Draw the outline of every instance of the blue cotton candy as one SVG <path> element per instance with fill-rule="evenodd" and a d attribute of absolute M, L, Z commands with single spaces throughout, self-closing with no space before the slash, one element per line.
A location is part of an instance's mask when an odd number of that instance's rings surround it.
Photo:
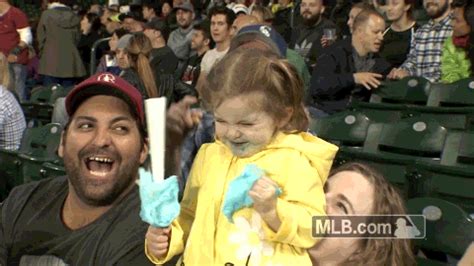
<path fill-rule="evenodd" d="M 179 188 L 177 176 L 172 176 L 161 182 L 154 182 L 152 174 L 144 169 L 140 168 L 139 171 L 140 178 L 139 193 L 140 191 L 141 207 L 140 216 L 143 221 L 155 227 L 168 227 L 174 219 L 176 219 L 180 212 L 180 205 L 178 201 L 178 196 Z"/>
<path fill-rule="evenodd" d="M 241 175 L 236 178 L 230 182 L 226 195 L 224 203 L 223 212 L 230 222 L 233 222 L 232 215 L 237 211 L 245 207 L 250 207 L 253 205 L 253 201 L 248 194 L 253 185 L 265 172 L 257 166 L 253 164 L 248 164 L 244 169 Z M 277 196 L 281 195 L 281 189 L 277 187 Z"/>

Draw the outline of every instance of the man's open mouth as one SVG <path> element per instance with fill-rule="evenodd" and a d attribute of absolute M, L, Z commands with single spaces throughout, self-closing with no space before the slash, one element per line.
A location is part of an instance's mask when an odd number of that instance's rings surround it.
<path fill-rule="evenodd" d="M 85 159 L 85 163 L 87 168 L 91 174 L 97 176 L 101 176 L 101 177 L 105 176 L 112 171 L 115 162 L 112 158 L 104 156 L 90 156 Z"/>

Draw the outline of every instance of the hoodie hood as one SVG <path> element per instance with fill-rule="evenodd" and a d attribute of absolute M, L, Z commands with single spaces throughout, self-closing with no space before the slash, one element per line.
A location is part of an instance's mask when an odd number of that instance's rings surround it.
<path fill-rule="evenodd" d="M 48 10 L 44 12 L 48 12 L 48 16 L 52 19 L 50 20 L 59 27 L 67 29 L 72 28 L 78 28 L 80 23 L 80 17 L 75 14 L 72 10 L 72 9 L 64 5 L 57 3 L 55 3 L 50 5 Z"/>
<path fill-rule="evenodd" d="M 297 152 L 309 160 L 311 164 L 318 172 L 323 182 L 327 181 L 329 170 L 331 167 L 334 159 L 339 148 L 335 145 L 325 141 L 308 133 L 304 132 L 293 134 L 288 134 L 280 132 L 273 138 L 275 139 L 261 151 L 249 157 L 240 158 L 248 163 L 252 163 L 268 153 L 273 152 L 276 150 L 284 150 L 288 152 Z M 216 143 L 225 146 L 221 141 L 216 139 Z M 227 152 L 231 153 L 231 151 L 226 147 Z M 283 157 L 281 163 L 285 162 Z"/>

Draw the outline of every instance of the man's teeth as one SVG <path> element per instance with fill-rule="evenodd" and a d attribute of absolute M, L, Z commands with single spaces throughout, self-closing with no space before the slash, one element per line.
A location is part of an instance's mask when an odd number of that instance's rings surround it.
<path fill-rule="evenodd" d="M 103 163 L 112 163 L 113 161 L 112 159 L 108 158 L 92 157 L 87 158 L 91 161 L 95 161 Z"/>

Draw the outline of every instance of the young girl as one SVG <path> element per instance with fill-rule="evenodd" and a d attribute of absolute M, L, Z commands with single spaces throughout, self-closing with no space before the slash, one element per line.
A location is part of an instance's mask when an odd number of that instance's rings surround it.
<path fill-rule="evenodd" d="M 237 49 L 226 56 L 209 73 L 207 83 L 202 92 L 204 104 L 215 116 L 216 141 L 202 146 L 194 162 L 181 205 L 181 214 L 167 229 L 150 227 L 146 239 L 146 253 L 152 262 L 160 264 L 184 252 L 182 259 L 185 265 L 311 265 L 306 249 L 315 244 L 317 240 L 311 236 L 312 216 L 325 214 L 323 185 L 328 175 L 337 147 L 307 133 L 308 119 L 303 107 L 303 84 L 294 68 L 289 64 L 259 50 Z M 253 207 L 241 209 L 233 214 L 233 224 L 223 215 L 222 208 L 230 182 L 239 176 L 247 164 L 254 164 L 265 171 L 265 176 L 261 176 L 253 185 L 248 194 L 254 202 Z M 278 197 L 278 188 L 282 192 Z"/>

